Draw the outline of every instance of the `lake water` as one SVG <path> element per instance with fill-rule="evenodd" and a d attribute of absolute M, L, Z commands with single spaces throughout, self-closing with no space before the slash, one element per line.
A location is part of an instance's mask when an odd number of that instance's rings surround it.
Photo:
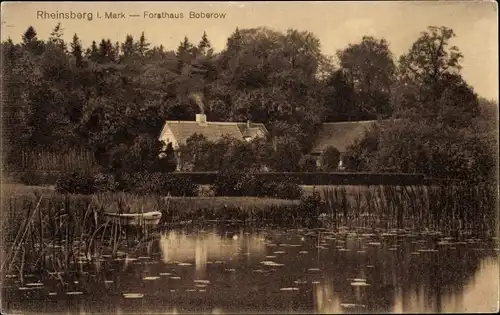
<path fill-rule="evenodd" d="M 347 231 L 334 233 L 319 229 L 258 229 L 228 225 L 219 225 L 210 227 L 172 230 L 159 234 L 145 246 L 121 248 L 116 259 L 106 255 L 100 261 L 89 263 L 83 257 L 76 269 L 80 270 L 79 274 L 68 276 L 60 275 L 49 269 L 43 275 L 26 275 L 22 283 L 17 275 L 9 275 L 3 285 L 2 309 L 10 313 L 166 313 L 379 313 L 496 312 L 498 308 L 499 286 L 498 246 L 494 240 L 472 239 L 466 237 L 455 239 L 436 234 L 413 234 L 402 231 L 387 233 L 369 233 L 365 231 Z"/>

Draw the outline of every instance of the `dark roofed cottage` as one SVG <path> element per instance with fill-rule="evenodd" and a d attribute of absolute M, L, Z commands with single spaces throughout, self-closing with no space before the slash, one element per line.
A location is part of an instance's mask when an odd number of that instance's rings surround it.
<path fill-rule="evenodd" d="M 355 121 L 345 122 L 323 123 L 318 133 L 311 152 L 312 156 L 316 157 L 317 165 L 320 168 L 322 164 L 321 157 L 322 155 L 328 147 L 335 147 L 340 153 L 339 169 L 343 169 L 345 163 L 344 158 L 349 146 L 353 144 L 356 140 L 362 138 L 366 130 L 374 126 L 377 122 L 375 119 L 370 121 Z"/>

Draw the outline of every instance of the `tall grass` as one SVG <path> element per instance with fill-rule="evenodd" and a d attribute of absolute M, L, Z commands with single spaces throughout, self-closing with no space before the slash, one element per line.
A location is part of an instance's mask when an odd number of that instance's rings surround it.
<path fill-rule="evenodd" d="M 489 235 L 496 234 L 498 229 L 498 188 L 490 184 L 478 184 L 473 185 L 405 186 L 370 186 L 365 189 L 361 189 L 348 191 L 343 187 L 326 188 L 322 190 L 322 197 L 325 207 L 324 211 L 330 219 L 330 223 L 337 228 L 341 226 L 389 229 L 406 229 L 416 231 L 431 230 L 446 233 L 459 233 Z"/>
<path fill-rule="evenodd" d="M 130 207 L 130 199 L 137 202 L 131 206 L 137 207 L 141 201 L 138 197 L 134 198 L 119 195 L 112 197 L 100 195 L 90 197 L 86 196 L 53 194 L 49 196 L 35 194 L 30 196 L 22 195 L 13 195 L 2 197 L 2 210 L 1 232 L 2 240 L 2 258 L 0 272 L 3 276 L 8 273 L 18 271 L 21 279 L 24 272 L 43 272 L 47 270 L 62 271 L 73 270 L 81 261 L 97 262 L 105 250 L 115 257 L 120 246 L 130 243 L 130 233 L 125 233 L 126 227 L 121 225 L 120 220 L 108 219 L 103 214 L 110 211 L 119 213 L 136 211 Z M 138 227 L 135 236 L 132 241 L 139 244 L 146 232 L 146 227 Z"/>
<path fill-rule="evenodd" d="M 0 274 L 4 275 L 13 272 L 19 272 L 21 277 L 26 272 L 41 272 L 48 270 L 59 272 L 73 270 L 83 261 L 98 263 L 103 253 L 116 256 L 120 248 L 130 248 L 146 243 L 155 231 L 151 226 L 141 226 L 131 229 L 127 226 L 123 226 L 118 218 L 114 219 L 104 215 L 106 212 L 117 213 L 141 213 L 149 211 L 159 211 L 163 213 L 161 224 L 165 226 L 196 220 L 202 221 L 212 219 L 253 221 L 278 218 L 280 213 L 287 213 L 288 206 L 297 204 L 297 201 L 256 198 L 229 198 L 225 197 L 205 198 L 191 198 L 163 197 L 159 195 L 138 195 L 126 193 L 107 193 L 91 195 L 74 195 L 54 193 L 49 194 L 45 191 L 29 194 L 25 191 L 14 190 L 2 197 L 2 218 L 0 228 L 2 239 L 2 257 Z"/>

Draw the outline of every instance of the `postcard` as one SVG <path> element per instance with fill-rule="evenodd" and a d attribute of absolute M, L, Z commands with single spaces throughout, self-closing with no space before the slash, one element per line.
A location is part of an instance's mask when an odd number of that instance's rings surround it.
<path fill-rule="evenodd" d="M 495 313 L 499 311 L 498 136 L 498 4 L 492 1 L 215 2 L 1 2 L 1 29 L 1 127 L 0 296 L 2 314 L 226 314 L 463 313 Z"/>

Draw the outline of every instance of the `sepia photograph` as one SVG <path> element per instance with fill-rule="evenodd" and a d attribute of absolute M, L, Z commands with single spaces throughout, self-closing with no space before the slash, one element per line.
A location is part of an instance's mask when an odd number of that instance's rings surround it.
<path fill-rule="evenodd" d="M 499 100 L 498 3 L 485 1 L 391 1 L 147 2 L 1 2 L 1 117 L 0 314 L 335 314 L 498 313 L 500 296 L 499 225 Z"/>

